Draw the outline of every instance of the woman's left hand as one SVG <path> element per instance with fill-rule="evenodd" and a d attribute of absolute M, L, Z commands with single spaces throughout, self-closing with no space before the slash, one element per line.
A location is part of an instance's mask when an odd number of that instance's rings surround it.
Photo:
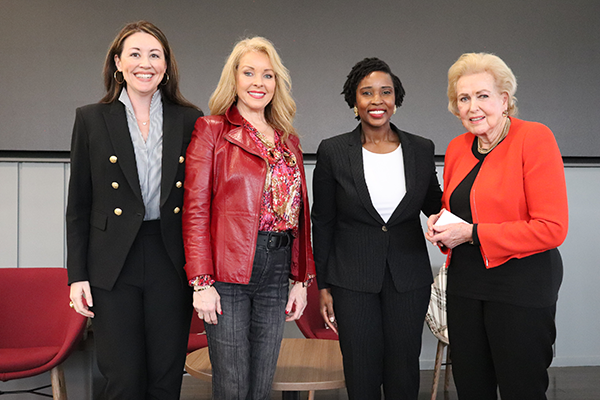
<path fill-rule="evenodd" d="M 457 246 L 466 242 L 471 242 L 473 239 L 473 225 L 464 223 L 455 223 L 435 227 L 433 235 L 426 235 L 428 240 L 439 246 L 440 244 L 450 249 L 452 249 Z"/>
<path fill-rule="evenodd" d="M 292 285 L 285 311 L 287 315 L 286 321 L 293 321 L 299 319 L 302 315 L 305 308 L 307 304 L 307 288 L 302 285 L 302 283 L 297 283 Z"/>

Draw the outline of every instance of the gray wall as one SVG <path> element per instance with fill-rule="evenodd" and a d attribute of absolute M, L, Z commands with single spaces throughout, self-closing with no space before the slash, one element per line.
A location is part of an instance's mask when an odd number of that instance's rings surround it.
<path fill-rule="evenodd" d="M 597 339 L 597 333 L 600 329 L 597 307 L 600 302 L 597 255 L 594 250 L 597 245 L 597 228 L 600 224 L 600 215 L 597 206 L 600 195 L 600 167 L 566 167 L 570 214 L 570 227 L 567 239 L 561 248 L 565 273 L 558 304 L 557 321 L 558 333 L 554 366 L 600 365 L 600 343 Z M 67 162 L 0 162 L 0 262 L 0 267 L 29 267 L 46 266 L 57 267 L 64 266 L 66 254 L 64 243 L 65 239 L 64 216 L 69 167 Z M 429 331 L 425 329 L 421 363 L 423 368 L 432 368 L 437 342 Z M 436 272 L 445 258 L 431 246 L 432 267 Z M 289 337 L 302 337 L 294 324 L 289 323 L 285 334 Z M 312 181 L 313 164 L 306 165 L 308 181 Z M 442 177 L 442 166 L 437 173 Z"/>
<path fill-rule="evenodd" d="M 244 36 L 263 35 L 274 42 L 293 78 L 294 96 L 299 106 L 296 126 L 303 137 L 304 152 L 314 153 L 321 139 L 352 129 L 355 125 L 352 114 L 339 94 L 346 76 L 353 64 L 365 57 L 377 56 L 387 61 L 404 83 L 407 94 L 405 103 L 393 120 L 403 129 L 432 138 L 436 142 L 437 154 L 443 154 L 449 141 L 464 129 L 446 109 L 446 72 L 462 52 L 483 51 L 497 53 L 514 70 L 519 82 L 518 98 L 523 119 L 544 122 L 554 131 L 564 156 L 600 156 L 600 73 L 600 2 L 596 0 L 519 0 L 487 1 L 337 0 L 220 0 L 140 1 L 102 0 L 0 0 L 0 52 L 3 58 L 0 68 L 0 150 L 68 150 L 75 107 L 98 101 L 102 94 L 101 70 L 108 45 L 125 22 L 146 18 L 159 26 L 168 36 L 179 62 L 184 95 L 207 111 L 208 100 L 217 83 L 223 63 L 235 41 Z"/>

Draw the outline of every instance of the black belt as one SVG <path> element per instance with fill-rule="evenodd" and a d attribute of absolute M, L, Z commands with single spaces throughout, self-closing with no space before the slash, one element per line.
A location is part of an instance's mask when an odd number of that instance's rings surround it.
<path fill-rule="evenodd" d="M 293 237 L 289 231 L 282 232 L 266 231 L 259 231 L 257 238 L 257 246 L 261 246 L 266 247 L 269 249 L 275 249 L 284 248 L 290 246 L 292 242 Z"/>

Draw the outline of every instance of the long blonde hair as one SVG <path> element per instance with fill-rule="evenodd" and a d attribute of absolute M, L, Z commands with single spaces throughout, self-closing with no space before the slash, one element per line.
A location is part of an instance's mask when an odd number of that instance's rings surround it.
<path fill-rule="evenodd" d="M 516 78 L 512 71 L 503 60 L 494 54 L 486 53 L 464 53 L 459 58 L 450 68 L 448 72 L 448 86 L 447 91 L 448 101 L 448 110 L 455 115 L 459 115 L 457 104 L 457 99 L 456 86 L 458 81 L 462 76 L 484 72 L 490 73 L 494 79 L 495 85 L 499 93 L 508 93 L 508 115 L 512 116 L 516 116 L 518 112 L 515 95 L 517 88 L 517 83 Z"/>
<path fill-rule="evenodd" d="M 290 135 L 298 136 L 293 126 L 293 121 L 296 111 L 296 104 L 291 95 L 291 80 L 288 69 L 284 66 L 272 43 L 263 37 L 254 37 L 241 40 L 234 47 L 225 64 L 218 84 L 209 101 L 210 115 L 223 115 L 236 100 L 236 74 L 240 60 L 245 54 L 251 51 L 262 52 L 269 58 L 275 74 L 276 82 L 276 89 L 272 100 L 266 107 L 264 112 L 267 122 L 276 130 L 281 133 L 283 141 Z"/>

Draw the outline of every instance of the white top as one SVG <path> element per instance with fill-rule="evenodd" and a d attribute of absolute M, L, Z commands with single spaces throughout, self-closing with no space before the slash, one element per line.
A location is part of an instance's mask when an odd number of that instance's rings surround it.
<path fill-rule="evenodd" d="M 392 152 L 384 154 L 373 153 L 363 148 L 363 166 L 366 182 L 373 206 L 386 223 L 399 204 L 406 192 L 406 185 L 402 149 L 400 144 L 397 149 Z"/>

